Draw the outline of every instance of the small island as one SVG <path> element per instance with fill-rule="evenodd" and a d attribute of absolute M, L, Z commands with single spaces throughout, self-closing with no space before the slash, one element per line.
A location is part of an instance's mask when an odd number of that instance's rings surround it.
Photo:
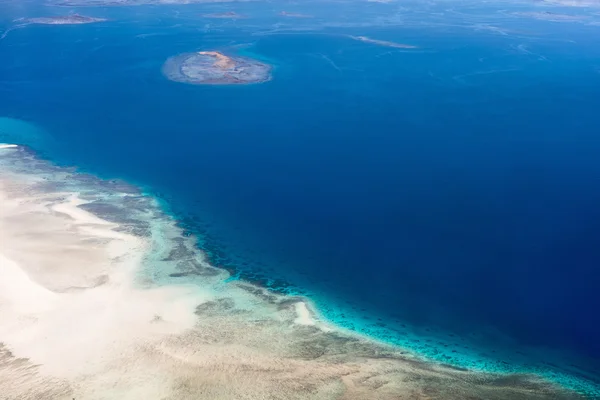
<path fill-rule="evenodd" d="M 85 24 L 100 22 L 106 21 L 106 19 L 100 18 L 96 18 L 82 15 L 78 14 L 71 14 L 66 16 L 44 17 L 31 18 L 21 19 L 17 21 L 24 25 L 31 24 L 58 25 Z"/>
<path fill-rule="evenodd" d="M 192 84 L 215 85 L 248 84 L 265 82 L 271 79 L 271 66 L 254 59 L 238 56 L 228 56 L 216 51 L 203 51 L 194 53 L 187 53 L 175 56 L 168 59 L 163 66 L 163 74 L 169 79 L 173 81 Z"/>

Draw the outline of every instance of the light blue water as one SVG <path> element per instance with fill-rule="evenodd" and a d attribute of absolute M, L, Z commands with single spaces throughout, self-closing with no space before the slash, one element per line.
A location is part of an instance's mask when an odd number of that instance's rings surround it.
<path fill-rule="evenodd" d="M 214 263 L 235 271 L 239 276 L 285 292 L 310 294 L 327 318 L 346 326 L 407 347 L 440 361 L 485 370 L 534 370 L 578 388 L 598 381 L 600 319 L 597 312 L 598 296 L 600 173 L 599 151 L 600 51 L 594 43 L 599 27 L 513 19 L 489 11 L 488 22 L 503 27 L 505 35 L 466 27 L 487 20 L 483 10 L 461 10 L 469 15 L 416 12 L 404 26 L 322 26 L 379 22 L 389 11 L 385 5 L 351 5 L 340 18 L 334 6 L 308 6 L 300 11 L 318 15 L 309 22 L 282 21 L 270 4 L 236 4 L 236 11 L 255 17 L 246 21 L 208 21 L 197 16 L 215 10 L 217 6 L 105 8 L 83 10 L 90 15 L 112 18 L 107 23 L 83 26 L 30 26 L 10 32 L 0 43 L 0 115 L 32 121 L 46 132 L 26 135 L 17 127 L 0 129 L 0 140 L 27 144 L 58 163 L 75 165 L 104 177 L 120 177 L 149 189 L 166 202 L 187 227 L 200 235 L 202 245 Z M 218 48 L 260 58 L 276 65 L 273 82 L 243 87 L 200 87 L 171 83 L 160 74 L 162 62 L 177 53 Z M 362 35 L 420 46 L 410 51 L 357 42 L 344 35 Z M 46 15 L 57 10 L 32 6 L 21 8 L 4 5 L 5 25 L 14 17 Z M 275 22 L 314 31 L 267 34 Z"/>

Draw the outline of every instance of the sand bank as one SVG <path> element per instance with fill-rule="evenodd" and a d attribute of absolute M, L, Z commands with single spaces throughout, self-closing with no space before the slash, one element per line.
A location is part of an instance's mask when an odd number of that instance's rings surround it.
<path fill-rule="evenodd" d="M 109 182 L 60 168 L 37 159 L 22 147 L 0 147 L 0 364 L 0 397 L 10 399 L 224 399 L 341 399 L 445 399 L 575 399 L 580 398 L 530 376 L 490 376 L 422 361 L 397 349 L 342 332 L 322 323 L 306 299 L 280 296 L 248 283 L 227 280 L 228 272 L 211 267 L 195 246 L 195 238 L 186 236 L 174 221 L 162 212 L 154 200 L 122 182 Z"/>

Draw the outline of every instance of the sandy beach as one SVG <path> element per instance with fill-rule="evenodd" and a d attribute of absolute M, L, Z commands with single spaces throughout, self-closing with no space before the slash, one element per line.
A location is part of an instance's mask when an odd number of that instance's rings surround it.
<path fill-rule="evenodd" d="M 209 266 L 191 238 L 146 195 L 37 160 L 27 149 L 1 144 L 0 151 L 0 399 L 209 399 L 346 399 L 461 399 L 577 399 L 581 397 L 530 376 L 500 376 L 484 375 L 424 361 L 395 348 L 342 332 L 320 321 L 306 299 L 281 296 L 241 281 L 228 281 L 228 272 Z"/>

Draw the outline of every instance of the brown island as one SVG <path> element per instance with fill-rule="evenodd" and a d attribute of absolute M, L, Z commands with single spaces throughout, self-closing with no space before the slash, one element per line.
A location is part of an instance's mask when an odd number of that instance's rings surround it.
<path fill-rule="evenodd" d="M 232 84 L 245 84 L 266 82 L 271 79 L 271 66 L 254 59 L 238 56 L 228 56 L 216 51 L 201 51 L 194 53 L 187 53 L 175 56 L 168 59 L 163 66 L 163 74 L 169 79 L 178 82 L 197 84 L 225 85 Z"/>

